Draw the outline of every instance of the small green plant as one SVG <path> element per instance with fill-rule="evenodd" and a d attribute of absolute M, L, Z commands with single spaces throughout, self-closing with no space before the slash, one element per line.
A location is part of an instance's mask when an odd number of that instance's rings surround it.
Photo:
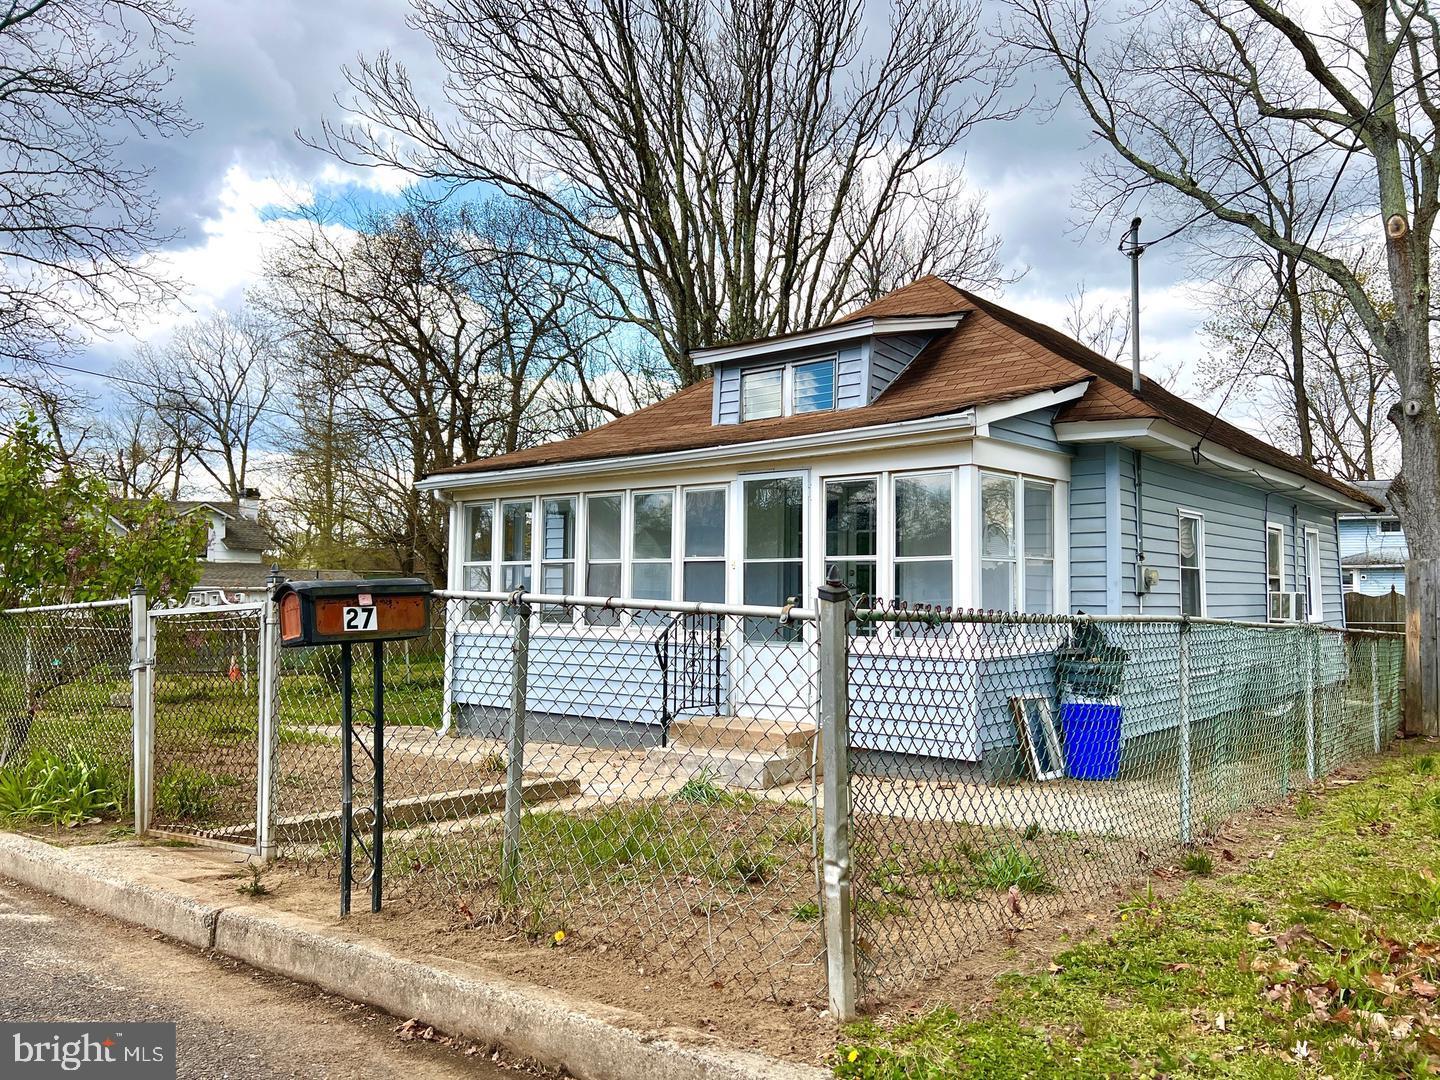
<path fill-rule="evenodd" d="M 1437 764 L 1440 764 L 1440 757 L 1433 753 L 1427 753 L 1414 759 L 1414 769 L 1417 774 L 1428 775 L 1435 773 L 1437 770 Z"/>
<path fill-rule="evenodd" d="M 747 793 L 732 791 L 715 782 L 712 773 L 707 769 L 702 769 L 700 773 L 692 777 L 683 784 L 672 798 L 676 801 L 712 806 L 747 806 L 753 804 L 754 798 Z"/>
<path fill-rule="evenodd" d="M 819 920 L 821 913 L 820 905 L 814 901 L 805 901 L 795 906 L 791 913 L 794 920 L 800 922 L 814 922 Z"/>
<path fill-rule="evenodd" d="M 498 750 L 492 750 L 476 764 L 480 771 L 491 773 L 502 773 L 507 770 L 508 764 L 506 756 Z"/>
<path fill-rule="evenodd" d="M 112 769 L 73 749 L 64 755 L 38 751 L 22 764 L 7 766 L 0 770 L 0 820 L 72 826 L 118 813 L 126 799 L 126 785 Z"/>
<path fill-rule="evenodd" d="M 1012 885 L 1027 893 L 1047 893 L 1056 891 L 1043 866 L 1034 857 L 1013 845 L 1008 845 L 1002 848 L 987 851 L 979 855 L 973 862 L 974 872 L 980 884 L 998 890 L 1008 890 Z"/>
<path fill-rule="evenodd" d="M 1035 840 L 1040 836 L 1042 831 L 1040 825 L 1035 822 L 1031 822 L 1026 828 L 1022 834 L 1022 838 L 1027 841 L 1031 841 Z"/>
<path fill-rule="evenodd" d="M 156 807 L 164 817 L 187 821 L 201 821 L 213 817 L 216 811 L 222 782 L 220 778 L 206 771 L 183 762 L 173 765 L 158 781 L 156 787 Z"/>
<path fill-rule="evenodd" d="M 259 863 L 249 863 L 246 868 L 249 874 L 249 879 L 241 883 L 237 888 L 237 892 L 250 897 L 255 898 L 268 895 L 270 891 L 269 887 L 261 880 L 265 869 L 264 865 Z"/>
<path fill-rule="evenodd" d="M 976 891 L 962 881 L 952 877 L 943 877 L 936 880 L 934 884 L 935 895 L 943 900 L 973 899 Z"/>
<path fill-rule="evenodd" d="M 1208 876 L 1213 873 L 1214 865 L 1213 859 L 1209 853 L 1202 849 L 1195 849 L 1184 852 L 1181 859 L 1181 868 L 1191 874 L 1198 876 Z"/>
<path fill-rule="evenodd" d="M 778 875 L 780 860 L 770 851 L 747 852 L 737 845 L 732 848 L 729 875 L 746 885 L 763 885 L 773 880 Z"/>
<path fill-rule="evenodd" d="M 1308 818 L 1314 812 L 1315 802 L 1311 795 L 1307 792 L 1302 792 L 1296 800 L 1295 810 L 1298 817 L 1302 819 Z"/>

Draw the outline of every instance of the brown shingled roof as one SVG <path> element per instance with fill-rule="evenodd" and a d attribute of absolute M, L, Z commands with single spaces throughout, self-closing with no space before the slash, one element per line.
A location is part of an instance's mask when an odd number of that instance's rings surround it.
<path fill-rule="evenodd" d="M 712 424 L 712 380 L 695 384 L 662 401 L 576 437 L 439 471 L 443 474 L 479 474 L 516 468 L 735 445 L 947 415 L 1089 380 L 1088 392 L 1057 414 L 1057 420 L 1163 419 L 1241 454 L 1307 478 L 1358 501 L 1369 502 L 1367 495 L 1242 431 L 1146 379 L 1139 398 L 1130 392 L 1130 370 L 1053 330 L 930 275 L 837 319 L 836 325 L 866 318 L 966 314 L 957 327 L 937 334 L 893 384 L 867 407 L 720 425 Z"/>

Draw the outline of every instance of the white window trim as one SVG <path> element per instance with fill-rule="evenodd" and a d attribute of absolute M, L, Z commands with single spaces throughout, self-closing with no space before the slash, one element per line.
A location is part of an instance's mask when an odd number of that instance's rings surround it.
<path fill-rule="evenodd" d="M 537 496 L 506 497 L 498 499 L 495 520 L 495 540 L 496 560 L 492 574 L 492 587 L 504 592 L 503 573 L 505 567 L 529 564 L 531 581 L 530 591 L 534 591 L 537 583 L 540 516 Z M 504 508 L 508 505 L 518 505 L 530 502 L 530 551 L 528 560 L 508 560 L 504 558 Z"/>
<path fill-rule="evenodd" d="M 890 539 L 890 596 L 898 602 L 898 580 L 900 567 L 905 564 L 951 562 L 951 609 L 957 607 L 958 588 L 956 528 L 960 517 L 958 503 L 959 493 L 957 488 L 955 468 L 900 470 L 892 472 L 889 491 L 887 531 Z M 940 475 L 947 475 L 950 488 L 950 534 L 949 553 L 941 556 L 899 556 L 895 533 L 898 523 L 897 501 L 899 483 L 904 480 Z"/>
<path fill-rule="evenodd" d="M 882 536 L 887 518 L 884 501 L 886 489 L 881 472 L 839 475 L 827 475 L 818 478 L 819 490 L 818 549 L 820 553 L 819 573 L 823 581 L 833 561 L 856 562 L 872 562 L 875 566 L 875 596 L 889 595 L 882 590 L 883 584 L 882 553 L 884 546 Z M 828 532 L 826 515 L 828 506 L 828 487 L 832 484 L 855 483 L 868 482 L 874 484 L 876 503 L 876 531 L 875 554 L 865 557 L 833 556 L 828 551 Z"/>
<path fill-rule="evenodd" d="M 495 569 L 498 541 L 498 502 L 494 499 L 480 499 L 458 504 L 458 529 L 454 543 L 463 554 L 459 564 L 458 579 L 453 582 L 453 587 L 463 592 L 468 569 L 484 565 L 490 570 L 490 591 L 496 590 Z M 485 559 L 469 559 L 471 531 L 468 521 L 471 509 L 488 504 L 491 512 L 491 539 L 489 557 Z"/>
<path fill-rule="evenodd" d="M 1271 616 L 1272 607 L 1271 596 L 1287 591 L 1285 525 L 1267 521 L 1264 557 L 1267 583 L 1265 600 L 1266 622 L 1272 621 Z M 1278 547 L 1279 553 L 1279 589 L 1270 589 L 1271 578 L 1269 557 L 1270 549 L 1270 538 L 1272 534 L 1278 534 L 1280 539 Z"/>
<path fill-rule="evenodd" d="M 738 570 L 737 590 L 739 603 L 745 603 L 745 570 L 748 564 L 773 564 L 801 562 L 800 602 L 809 595 L 811 567 L 807 554 L 811 549 L 815 532 L 812 509 L 813 479 L 809 471 L 792 469 L 741 474 L 735 484 L 738 511 L 735 516 L 736 542 L 734 560 Z M 799 557 L 793 558 L 750 559 L 745 547 L 746 511 L 745 487 L 746 483 L 794 477 L 801 480 L 801 515 L 802 533 Z"/>
<path fill-rule="evenodd" d="M 835 411 L 839 408 L 839 352 L 831 352 L 778 363 L 741 367 L 738 378 L 738 422 L 743 424 L 751 421 Z M 829 361 L 833 367 L 832 404 L 827 409 L 819 409 L 797 414 L 794 407 L 794 374 L 796 368 Z M 747 375 L 764 374 L 779 371 L 781 375 L 780 413 L 757 417 L 747 417 L 744 408 L 744 381 Z"/>
<path fill-rule="evenodd" d="M 1208 613 L 1208 600 L 1206 550 L 1206 521 L 1203 513 L 1177 506 L 1177 565 L 1179 576 L 1178 610 L 1184 615 L 1184 573 L 1186 569 L 1180 549 L 1180 520 L 1189 519 L 1197 522 L 1197 563 L 1199 575 L 1200 610 L 1199 617 L 1206 617 Z M 1268 562 L 1267 564 L 1267 586 L 1268 584 Z"/>
<path fill-rule="evenodd" d="M 685 580 L 685 567 L 691 563 L 719 563 L 725 570 L 725 599 L 729 597 L 730 562 L 729 558 L 731 509 L 728 483 L 686 485 L 679 488 L 676 501 L 674 532 L 674 542 L 676 554 L 676 571 L 672 592 L 675 597 L 683 599 Z M 725 519 L 722 531 L 722 553 L 718 556 L 689 556 L 686 552 L 686 501 L 689 494 L 709 491 L 722 493 Z"/>
<path fill-rule="evenodd" d="M 1014 611 L 1030 614 L 1052 614 L 1068 608 L 1069 602 L 1068 582 L 1061 582 L 1062 571 L 1068 576 L 1068 556 L 1062 557 L 1062 549 L 1068 553 L 1068 522 L 1061 517 L 1060 482 L 1051 478 L 985 467 L 977 469 L 971 527 L 974 555 L 974 600 L 977 607 L 983 603 L 981 570 L 986 561 L 1007 561 L 986 557 L 983 548 L 983 489 L 986 476 L 1002 477 L 1011 480 L 1014 517 L 1013 553 L 1008 560 L 1014 569 L 1012 580 Z M 1024 492 L 1026 483 L 1050 488 L 1051 503 L 1051 552 L 1049 559 L 1052 569 L 1052 583 L 1051 612 L 1025 612 L 1025 569 Z M 1062 544 L 1062 528 L 1066 535 Z"/>
<path fill-rule="evenodd" d="M 1320 530 L 1314 527 L 1306 527 L 1304 531 L 1305 545 L 1307 619 L 1311 622 L 1324 622 L 1324 596 L 1323 555 Z M 1315 557 L 1315 564 L 1312 568 L 1312 550 Z M 1313 550 L 1311 546 L 1312 537 L 1314 542 Z"/>

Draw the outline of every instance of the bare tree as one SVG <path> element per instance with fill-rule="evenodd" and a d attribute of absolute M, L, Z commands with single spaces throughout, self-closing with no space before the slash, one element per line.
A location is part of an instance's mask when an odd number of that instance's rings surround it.
<path fill-rule="evenodd" d="M 1334 474 L 1353 479 L 1373 479 L 1393 472 L 1397 435 L 1385 412 L 1396 395 L 1393 376 L 1377 355 L 1348 302 L 1328 279 L 1307 270 L 1297 280 L 1298 309 L 1291 311 L 1287 298 L 1270 319 L 1273 280 L 1269 268 L 1258 267 L 1219 288 L 1211 303 L 1216 312 L 1202 331 L 1211 351 L 1200 366 L 1201 384 L 1208 393 L 1233 385 L 1251 405 L 1252 416 L 1275 444 L 1299 453 L 1299 432 L 1309 432 L 1312 461 Z M 1364 274 L 1367 285 L 1384 277 L 1378 264 Z M 1305 366 L 1298 372 L 1293 362 L 1297 337 Z M 1377 308 L 1386 309 L 1386 301 L 1377 298 Z M 1303 382 L 1303 393 L 1295 392 L 1296 382 Z M 1296 415 L 1301 406 L 1308 411 L 1304 418 Z"/>
<path fill-rule="evenodd" d="M 502 0 L 415 0 L 411 24 L 427 35 L 446 74 L 445 102 L 427 101 L 402 67 L 383 51 L 346 73 L 352 92 L 348 123 L 326 124 L 318 143 L 348 162 L 392 166 L 447 183 L 492 185 L 565 224 L 609 310 L 651 334 L 684 382 L 698 377 L 687 356 L 696 347 L 810 326 L 930 268 L 982 287 L 996 283 L 995 242 L 955 171 L 940 164 L 977 124 L 1015 112 L 1001 100 L 1013 72 L 981 36 L 976 0 L 895 0 L 887 34 L 867 34 L 862 0 L 726 0 L 637 5 L 611 0 L 539 0 L 520 9 Z"/>
<path fill-rule="evenodd" d="M 1073 293 L 1067 294 L 1066 299 L 1068 309 L 1064 321 L 1064 329 L 1072 337 L 1097 353 L 1120 362 L 1125 362 L 1129 343 L 1130 322 L 1128 310 L 1122 305 L 1110 304 L 1092 299 L 1083 281 Z"/>
<path fill-rule="evenodd" d="M 302 366 L 344 370 L 331 417 L 322 424 L 359 441 L 367 458 L 365 471 L 348 479 L 368 485 L 359 504 L 374 509 L 374 521 L 353 523 L 393 550 L 403 569 L 437 574 L 443 567 L 445 532 L 440 509 L 414 491 L 413 481 L 437 469 L 532 444 L 554 433 L 557 387 L 564 385 L 567 408 L 618 412 L 594 386 L 602 374 L 586 364 L 603 330 L 571 287 L 570 242 L 548 218 L 528 208 L 496 203 L 453 210 L 417 201 L 401 213 L 367 215 L 352 233 L 334 228 L 314 216 L 272 253 L 260 302 L 289 330 Z"/>
<path fill-rule="evenodd" d="M 177 495 L 181 468 L 180 455 L 185 451 L 171 438 L 171 431 L 150 409 L 127 402 L 116 414 L 100 421 L 85 448 L 85 457 L 97 474 L 104 479 L 115 496 L 122 499 L 145 499 Z"/>
<path fill-rule="evenodd" d="M 1398 397 L 1387 414 L 1399 432 L 1402 468 L 1390 493 L 1403 521 L 1413 558 L 1440 559 L 1440 423 L 1430 337 L 1433 303 L 1431 253 L 1440 202 L 1440 105 L 1432 82 L 1440 57 L 1440 18 L 1419 0 L 1358 0 L 1312 6 L 1295 15 L 1266 0 L 1242 0 L 1219 6 L 1208 0 L 1167 0 L 1139 5 L 1093 3 L 1089 0 L 1008 0 L 1016 15 L 1009 39 L 1024 52 L 1058 69 L 1112 157 L 1117 199 L 1155 190 L 1181 198 L 1189 208 L 1328 278 L 1351 311 L 1373 351 L 1395 379 Z M 1330 236 L 1324 195 L 1288 233 L 1267 216 L 1236 132 L 1257 125 L 1285 134 L 1271 139 L 1276 158 L 1265 175 L 1319 161 L 1355 235 Z M 1389 306 L 1379 306 L 1346 252 L 1364 244 L 1384 248 Z M 1440 729 L 1434 714 L 1423 717 L 1427 731 Z M 1425 610 L 1421 619 L 1440 619 L 1440 610 Z"/>
<path fill-rule="evenodd" d="M 74 345 L 88 327 L 121 324 L 136 305 L 168 295 L 169 288 L 147 257 L 170 236 L 157 223 L 149 169 L 132 163 L 119 152 L 127 137 L 184 134 L 190 126 L 177 102 L 167 94 L 173 48 L 189 33 L 188 17 L 168 0 L 33 0 L 0 5 L 0 366 L 11 370 L 0 382 L 21 394 L 36 389 L 30 364 L 48 352 Z"/>
<path fill-rule="evenodd" d="M 159 420 L 174 446 L 176 480 L 187 461 L 193 461 L 231 499 L 239 498 L 249 485 L 249 472 L 256 449 L 274 424 L 269 409 L 276 394 L 280 340 L 276 327 L 255 312 L 220 313 L 181 326 L 162 349 L 139 349 L 126 392 L 134 404 Z"/>

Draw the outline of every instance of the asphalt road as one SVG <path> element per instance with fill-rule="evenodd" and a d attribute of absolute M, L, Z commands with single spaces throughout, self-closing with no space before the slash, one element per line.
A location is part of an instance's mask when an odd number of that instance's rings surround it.
<path fill-rule="evenodd" d="M 394 1032 L 399 1022 L 389 1015 L 163 940 L 0 879 L 0 1018 L 9 1021 L 164 1021 L 177 1023 L 178 1074 L 186 1080 L 294 1077 L 313 1078 L 524 1080 L 525 1074 L 494 1065 L 487 1057 L 421 1039 L 405 1042 Z"/>

